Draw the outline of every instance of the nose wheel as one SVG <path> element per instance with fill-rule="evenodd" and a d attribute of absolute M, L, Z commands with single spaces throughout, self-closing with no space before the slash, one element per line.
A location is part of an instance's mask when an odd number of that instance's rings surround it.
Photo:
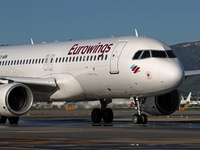
<path fill-rule="evenodd" d="M 139 114 L 134 114 L 132 118 L 132 122 L 135 124 L 147 124 L 147 115 L 145 114 L 137 115 Z"/>
<path fill-rule="evenodd" d="M 147 115 L 145 114 L 141 114 L 142 110 L 141 109 L 142 100 L 144 99 L 140 98 L 140 100 L 137 96 L 135 99 L 137 108 L 137 114 L 134 114 L 132 118 L 132 122 L 135 124 L 147 124 L 148 118 L 147 120 Z"/>

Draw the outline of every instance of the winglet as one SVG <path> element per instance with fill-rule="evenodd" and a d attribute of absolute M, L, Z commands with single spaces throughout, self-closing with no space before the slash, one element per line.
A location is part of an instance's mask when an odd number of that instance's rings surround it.
<path fill-rule="evenodd" d="M 31 37 L 31 44 L 34 45 L 33 39 Z"/>
<path fill-rule="evenodd" d="M 191 102 L 190 101 L 191 97 L 191 92 L 190 92 L 186 100 L 187 101 Z"/>
<path fill-rule="evenodd" d="M 136 28 L 135 30 L 135 34 L 137 38 L 138 37 L 138 33 Z"/>

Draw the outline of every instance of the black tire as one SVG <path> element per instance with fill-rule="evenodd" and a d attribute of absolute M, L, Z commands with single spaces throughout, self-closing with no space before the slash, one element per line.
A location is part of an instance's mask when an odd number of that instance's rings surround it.
<path fill-rule="evenodd" d="M 98 108 L 94 108 L 92 112 L 91 117 L 93 123 L 100 123 L 102 119 L 102 111 Z"/>
<path fill-rule="evenodd" d="M 103 109 L 102 118 L 103 116 L 103 121 L 106 123 L 112 123 L 114 115 L 113 114 L 113 113 L 112 109 L 108 108 L 107 107 L 104 111 Z"/>
<path fill-rule="evenodd" d="M 134 116 L 133 114 L 132 121 L 134 124 L 141 124 L 142 122 L 142 117 L 137 114 L 135 114 Z"/>
<path fill-rule="evenodd" d="M 10 124 L 18 124 L 19 118 L 20 117 L 9 117 L 8 119 Z"/>
<path fill-rule="evenodd" d="M 142 123 L 145 124 L 147 124 L 147 119 L 148 121 L 147 116 L 146 114 L 141 114 L 142 119 Z"/>
<path fill-rule="evenodd" d="M 7 119 L 7 117 L 0 115 L 0 124 L 5 124 Z"/>

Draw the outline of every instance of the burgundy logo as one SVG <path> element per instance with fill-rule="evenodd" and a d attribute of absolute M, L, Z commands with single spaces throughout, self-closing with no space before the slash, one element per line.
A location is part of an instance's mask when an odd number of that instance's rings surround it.
<path fill-rule="evenodd" d="M 101 57 L 104 53 L 108 53 L 111 49 L 111 46 L 112 48 L 113 44 L 102 44 L 100 43 L 102 42 L 98 43 L 98 45 L 91 45 L 81 46 L 78 44 L 74 44 L 68 53 L 68 55 L 77 55 L 81 53 L 82 54 L 89 54 L 93 53 L 94 54 L 98 53 L 102 54 L 100 55 Z"/>

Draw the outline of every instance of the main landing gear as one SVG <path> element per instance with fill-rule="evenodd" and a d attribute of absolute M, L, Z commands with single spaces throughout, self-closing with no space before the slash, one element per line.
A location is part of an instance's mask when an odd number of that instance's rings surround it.
<path fill-rule="evenodd" d="M 135 97 L 137 98 L 134 98 L 136 103 L 137 109 L 137 114 L 134 114 L 132 118 L 132 122 L 135 124 L 147 124 L 147 119 L 148 121 L 147 116 L 146 114 L 141 114 L 142 110 L 141 111 L 141 106 L 143 99 L 141 98 Z"/>
<path fill-rule="evenodd" d="M 108 108 L 106 108 L 108 104 L 112 102 L 112 99 L 101 99 L 100 101 L 101 105 L 101 109 L 98 108 L 94 108 L 91 115 L 91 120 L 92 118 L 93 123 L 100 123 L 102 120 L 102 118 L 104 122 L 107 123 L 112 123 L 114 115 L 113 116 L 113 112 L 112 109 Z"/>
<path fill-rule="evenodd" d="M 5 124 L 7 119 L 8 119 L 9 123 L 12 124 L 18 124 L 19 118 L 20 117 L 7 117 L 0 115 L 0 124 Z"/>

